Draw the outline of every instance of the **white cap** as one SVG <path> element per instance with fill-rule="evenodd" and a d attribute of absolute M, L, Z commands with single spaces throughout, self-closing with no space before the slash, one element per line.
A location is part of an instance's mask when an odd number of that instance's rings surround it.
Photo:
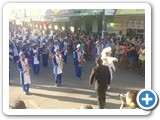
<path fill-rule="evenodd" d="M 27 44 L 25 43 L 23 43 L 23 46 Z"/>
<path fill-rule="evenodd" d="M 112 53 L 111 50 L 112 52 L 112 48 L 110 47 L 106 47 L 108 48 L 104 48 L 102 52 L 107 53 Z"/>
<path fill-rule="evenodd" d="M 19 56 L 20 56 L 25 53 L 21 52 L 20 51 Z"/>
<path fill-rule="evenodd" d="M 35 44 L 37 43 L 33 43 L 33 46 L 37 45 Z"/>
<path fill-rule="evenodd" d="M 58 42 L 58 40 L 54 40 L 54 42 Z"/>
<path fill-rule="evenodd" d="M 80 48 L 81 46 L 79 43 L 76 48 Z"/>
<path fill-rule="evenodd" d="M 100 42 L 98 41 L 96 41 L 96 44 Z"/>
<path fill-rule="evenodd" d="M 54 52 L 55 52 L 60 49 L 56 48 L 55 47 Z"/>

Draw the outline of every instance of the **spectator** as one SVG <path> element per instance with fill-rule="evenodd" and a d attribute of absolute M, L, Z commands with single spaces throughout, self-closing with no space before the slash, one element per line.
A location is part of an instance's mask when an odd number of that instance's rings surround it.
<path fill-rule="evenodd" d="M 139 107 L 136 100 L 138 92 L 139 91 L 133 90 L 128 91 L 122 98 L 120 95 L 121 104 L 120 109 L 135 109 L 139 108 Z"/>
<path fill-rule="evenodd" d="M 90 105 L 83 105 L 79 108 L 82 109 L 92 109 L 94 108 Z"/>
<path fill-rule="evenodd" d="M 135 45 L 131 43 L 130 44 L 127 50 L 127 54 L 129 65 L 130 66 L 128 66 L 130 71 L 134 71 L 134 66 L 136 54 L 135 47 Z"/>
<path fill-rule="evenodd" d="M 8 106 L 11 108 L 9 109 L 26 109 L 26 105 L 25 105 L 24 101 L 20 100 L 15 100 L 17 101 L 14 101 L 12 105 Z"/>
<path fill-rule="evenodd" d="M 145 48 L 144 44 L 142 44 L 138 52 L 136 53 L 139 54 L 139 69 L 140 75 L 141 73 L 143 77 L 145 74 Z"/>

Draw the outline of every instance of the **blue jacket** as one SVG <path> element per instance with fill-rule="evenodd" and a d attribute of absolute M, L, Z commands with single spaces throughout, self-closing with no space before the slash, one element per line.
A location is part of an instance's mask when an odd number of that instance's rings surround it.
<path fill-rule="evenodd" d="M 94 58 L 95 60 L 98 56 L 97 52 L 97 48 L 98 47 L 94 46 Z"/>
<path fill-rule="evenodd" d="M 24 78 L 23 73 L 24 75 L 23 70 L 20 60 L 18 60 L 17 63 L 17 67 L 20 73 L 20 84 L 22 84 L 23 86 L 24 82 Z"/>
<path fill-rule="evenodd" d="M 34 64 L 34 58 L 35 54 L 33 53 L 33 49 L 31 49 L 30 53 L 31 63 Z M 40 63 L 40 55 L 41 51 L 39 47 L 38 49 L 38 60 Z"/>
<path fill-rule="evenodd" d="M 53 73 L 56 74 L 57 74 L 57 70 L 58 64 L 56 60 L 56 55 L 52 56 L 53 69 Z"/>
<path fill-rule="evenodd" d="M 73 56 L 74 60 L 73 63 L 74 65 L 78 65 L 78 55 L 77 51 L 74 51 Z M 83 51 L 81 51 L 81 54 L 83 54 Z"/>

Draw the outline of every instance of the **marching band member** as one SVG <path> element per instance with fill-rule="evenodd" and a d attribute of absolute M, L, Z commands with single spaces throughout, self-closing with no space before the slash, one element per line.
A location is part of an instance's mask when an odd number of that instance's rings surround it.
<path fill-rule="evenodd" d="M 30 58 L 30 53 L 29 48 L 26 43 L 23 43 L 22 50 L 22 51 L 24 54 L 26 58 Z"/>
<path fill-rule="evenodd" d="M 110 82 L 113 78 L 113 70 L 116 71 L 116 69 L 113 62 L 116 61 L 118 62 L 118 59 L 114 57 L 111 57 L 111 55 L 112 51 L 111 53 L 111 47 L 106 47 L 108 48 L 104 48 L 101 54 L 101 58 L 103 62 L 102 61 L 102 65 L 105 65 L 109 67 L 110 75 Z M 112 88 L 110 87 L 110 83 L 109 81 L 108 88 L 108 89 Z"/>
<path fill-rule="evenodd" d="M 17 61 L 17 66 L 20 73 L 20 83 L 22 86 L 24 93 L 24 94 L 28 95 L 29 94 L 29 90 L 31 81 L 29 70 L 28 59 L 26 58 L 25 57 L 24 53 L 22 52 L 19 53 L 20 58 L 21 59 Z"/>
<path fill-rule="evenodd" d="M 96 46 L 94 48 L 94 62 L 95 60 L 98 56 L 99 56 L 101 52 L 101 48 L 100 43 L 99 41 L 96 41 Z"/>
<path fill-rule="evenodd" d="M 33 44 L 33 48 L 32 48 L 30 53 L 31 55 L 31 60 L 33 68 L 33 72 L 35 76 L 38 76 L 39 75 L 40 67 L 40 56 L 39 51 L 40 53 L 39 48 L 36 48 L 36 44 Z"/>
<path fill-rule="evenodd" d="M 74 64 L 75 68 L 76 78 L 77 80 L 81 79 L 82 65 L 83 59 L 84 51 L 81 50 L 81 45 L 79 44 L 77 45 L 77 49 L 73 54 L 74 60 Z"/>
<path fill-rule="evenodd" d="M 45 43 L 42 43 L 42 49 L 41 47 L 42 54 L 43 66 L 46 67 L 48 66 L 48 62 L 49 54 L 49 50 L 47 48 Z"/>
<path fill-rule="evenodd" d="M 15 64 L 18 60 L 19 58 L 19 53 L 17 47 L 18 46 L 14 44 L 13 50 L 14 60 Z"/>
<path fill-rule="evenodd" d="M 56 49 L 60 49 L 59 44 L 57 39 L 56 41 L 55 39 L 54 44 L 51 49 L 51 52 L 53 56 L 55 53 L 54 49 L 55 50 Z"/>
<path fill-rule="evenodd" d="M 58 48 L 57 48 L 54 50 L 55 54 L 56 55 L 52 56 L 53 68 L 53 72 L 55 79 L 55 85 L 56 87 L 61 86 L 62 86 L 62 72 L 63 66 L 62 59 L 62 55 L 60 53 Z"/>
<path fill-rule="evenodd" d="M 9 44 L 9 58 L 12 59 L 13 57 L 13 50 L 14 46 L 12 41 L 10 39 Z"/>
<path fill-rule="evenodd" d="M 64 51 L 63 60 L 64 63 L 67 64 L 67 61 L 68 51 L 67 47 L 68 45 L 67 41 L 64 41 L 64 48 L 66 48 Z"/>

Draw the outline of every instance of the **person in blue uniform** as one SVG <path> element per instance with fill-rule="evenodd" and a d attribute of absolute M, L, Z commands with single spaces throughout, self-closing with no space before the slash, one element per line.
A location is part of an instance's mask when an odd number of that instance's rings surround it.
<path fill-rule="evenodd" d="M 100 43 L 99 41 L 96 41 L 96 46 L 94 46 L 94 62 L 95 60 L 98 56 L 99 56 L 101 52 L 101 48 Z"/>
<path fill-rule="evenodd" d="M 24 54 L 26 58 L 30 59 L 30 53 L 29 46 L 27 46 L 26 42 L 25 44 L 24 42 L 21 50 Z"/>
<path fill-rule="evenodd" d="M 9 44 L 9 58 L 12 59 L 13 59 L 13 50 L 14 46 L 12 41 L 10 39 Z"/>
<path fill-rule="evenodd" d="M 17 61 L 17 66 L 20 73 L 20 83 L 22 86 L 24 94 L 26 95 L 30 94 L 29 91 L 31 80 L 29 70 L 28 59 L 26 58 L 25 57 L 24 53 L 22 52 L 19 53 L 20 58 L 21 59 Z"/>
<path fill-rule="evenodd" d="M 52 57 L 53 68 L 53 72 L 55 79 L 55 86 L 57 87 L 62 86 L 62 73 L 63 65 L 62 60 L 63 62 L 62 55 L 60 53 L 58 48 L 57 48 L 53 51 L 55 51 L 55 55 L 53 56 Z"/>
<path fill-rule="evenodd" d="M 59 44 L 57 39 L 56 41 L 55 39 L 54 44 L 51 49 L 51 52 L 53 56 L 55 53 L 54 49 L 55 50 L 56 49 L 60 49 Z"/>
<path fill-rule="evenodd" d="M 64 47 L 65 49 L 63 53 L 63 61 L 66 65 L 67 63 L 68 50 L 67 48 L 68 44 L 67 41 L 64 41 Z"/>
<path fill-rule="evenodd" d="M 77 45 L 77 49 L 73 54 L 74 60 L 74 64 L 75 68 L 76 78 L 77 80 L 81 79 L 82 68 L 82 64 L 83 60 L 84 51 L 81 50 L 81 45 L 79 44 Z"/>
<path fill-rule="evenodd" d="M 15 64 L 18 60 L 19 58 L 19 52 L 17 48 L 17 45 L 14 45 L 13 50 L 14 60 Z"/>
<path fill-rule="evenodd" d="M 31 59 L 33 68 L 33 72 L 35 76 L 38 76 L 39 75 L 40 67 L 40 55 L 38 47 L 37 48 L 35 43 L 33 47 L 34 48 L 32 48 L 30 53 L 31 55 Z"/>
<path fill-rule="evenodd" d="M 48 66 L 48 62 L 49 52 L 47 48 L 45 43 L 42 43 L 42 47 L 41 52 L 42 50 L 42 56 L 43 66 L 46 67 Z"/>

